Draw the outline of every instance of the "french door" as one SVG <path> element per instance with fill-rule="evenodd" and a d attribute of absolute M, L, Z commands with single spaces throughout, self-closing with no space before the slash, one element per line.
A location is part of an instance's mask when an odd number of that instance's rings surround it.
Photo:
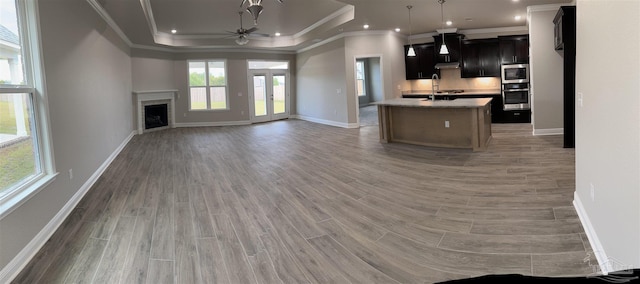
<path fill-rule="evenodd" d="M 253 69 L 249 71 L 249 94 L 251 118 L 252 123 L 263 122 L 288 118 L 290 113 L 289 108 L 289 78 L 287 70 Z"/>

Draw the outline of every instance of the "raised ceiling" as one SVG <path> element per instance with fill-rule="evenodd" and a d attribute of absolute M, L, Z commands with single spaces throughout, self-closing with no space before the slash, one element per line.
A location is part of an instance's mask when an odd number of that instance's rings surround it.
<path fill-rule="evenodd" d="M 409 35 L 409 23 L 407 5 L 412 5 L 412 35 L 434 32 L 441 27 L 440 4 L 434 0 L 286 0 L 281 4 L 274 0 L 263 0 L 264 10 L 258 21 L 259 32 L 272 35 L 264 38 L 252 38 L 246 46 L 238 47 L 232 38 L 221 35 L 228 31 L 234 31 L 240 27 L 238 13 L 241 9 L 239 0 L 88 0 L 102 15 L 111 19 L 134 46 L 163 47 L 173 49 L 206 48 L 256 48 L 282 50 L 297 50 L 329 37 L 349 32 L 363 31 L 363 25 L 368 23 L 370 31 L 391 31 L 399 27 L 403 35 Z M 566 4 L 572 0 L 447 0 L 444 5 L 445 20 L 451 20 L 454 27 L 461 30 L 526 26 L 526 8 L 533 5 Z M 244 28 L 248 28 L 254 25 L 249 13 L 245 13 L 243 19 Z M 177 29 L 176 35 L 171 33 L 171 29 Z M 522 16 L 520 20 L 513 19 L 517 15 Z M 277 32 L 282 36 L 276 37 Z"/>

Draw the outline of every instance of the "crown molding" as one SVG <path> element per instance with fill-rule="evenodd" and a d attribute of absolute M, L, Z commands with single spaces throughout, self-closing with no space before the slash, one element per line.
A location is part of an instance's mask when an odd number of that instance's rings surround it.
<path fill-rule="evenodd" d="M 348 4 L 348 5 L 338 10 L 326 17 L 320 20 L 299 32 L 294 34 L 293 37 L 295 39 L 299 38 L 310 32 L 324 24 L 328 23 L 330 21 L 346 14 L 352 13 L 350 14 L 354 15 L 355 13 L 355 6 L 351 5 Z"/>
<path fill-rule="evenodd" d="M 567 4 L 547 4 L 543 5 L 538 5 L 528 6 L 527 9 L 527 14 L 531 13 L 532 12 L 551 11 L 556 11 L 562 6 L 567 6 Z"/>
<path fill-rule="evenodd" d="M 106 10 L 97 2 L 99 0 L 86 0 L 93 8 L 102 18 L 120 37 L 130 48 L 133 44 L 132 42 L 120 28 L 110 16 Z"/>
<path fill-rule="evenodd" d="M 467 35 L 474 34 L 482 34 L 493 33 L 514 32 L 519 32 L 523 31 L 528 32 L 528 30 L 527 26 L 515 26 L 511 27 L 489 28 L 480 29 L 476 29 L 460 30 L 459 33 Z"/>

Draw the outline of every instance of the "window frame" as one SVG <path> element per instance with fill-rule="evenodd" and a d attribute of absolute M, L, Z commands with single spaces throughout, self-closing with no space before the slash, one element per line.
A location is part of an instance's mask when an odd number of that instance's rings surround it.
<path fill-rule="evenodd" d="M 187 77 L 188 99 L 188 111 L 193 112 L 201 112 L 222 111 L 226 111 L 230 110 L 229 93 L 228 78 L 228 74 L 227 59 L 196 59 L 194 60 L 187 60 Z M 203 63 L 205 71 L 205 86 L 193 86 L 196 87 L 201 87 L 205 88 L 206 100 L 206 109 L 192 109 L 191 96 L 191 91 L 192 87 L 190 84 L 190 63 Z M 209 81 L 209 62 L 221 62 L 224 66 L 224 85 L 211 85 Z M 225 108 L 212 108 L 211 103 L 211 88 L 215 87 L 224 87 L 225 91 Z"/>
<path fill-rule="evenodd" d="M 39 163 L 40 173 L 35 175 L 8 189 L 0 198 L 0 220 L 9 214 L 53 181 L 58 174 L 55 169 L 54 159 L 49 119 L 48 101 L 45 90 L 45 78 L 41 44 L 37 1 L 29 0 L 15 0 L 20 42 L 23 60 L 23 85 L 0 84 L 0 93 L 23 93 L 29 95 L 29 100 L 34 125 L 32 131 L 34 146 L 37 150 L 35 154 L 36 163 Z"/>
<path fill-rule="evenodd" d="M 366 79 L 366 61 L 357 59 L 356 62 L 355 71 L 356 95 L 359 97 L 363 97 L 367 96 Z M 358 79 L 358 64 L 361 63 L 362 67 L 362 79 Z M 363 86 L 361 95 L 358 92 L 358 81 L 362 81 L 362 86 Z"/>

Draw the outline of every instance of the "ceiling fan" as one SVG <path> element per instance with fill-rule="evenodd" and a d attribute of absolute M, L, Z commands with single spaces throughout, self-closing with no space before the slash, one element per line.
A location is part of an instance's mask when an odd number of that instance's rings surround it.
<path fill-rule="evenodd" d="M 258 18 L 260 14 L 261 14 L 263 9 L 262 2 L 264 0 L 242 0 L 240 7 L 242 7 L 245 3 L 249 2 L 249 5 L 246 10 L 253 16 L 254 21 L 254 25 L 257 25 Z M 275 0 L 282 4 L 284 0 Z"/>
<path fill-rule="evenodd" d="M 258 29 L 258 27 L 252 27 L 248 29 L 243 28 L 243 20 L 242 22 L 243 11 L 239 11 L 240 23 L 240 28 L 235 31 L 235 32 L 228 31 L 226 32 L 234 35 L 231 37 L 237 37 L 235 41 L 238 45 L 244 45 L 248 43 L 249 41 L 248 37 L 250 36 L 265 37 L 270 37 L 270 35 L 268 34 L 259 33 L 255 33 Z"/>

